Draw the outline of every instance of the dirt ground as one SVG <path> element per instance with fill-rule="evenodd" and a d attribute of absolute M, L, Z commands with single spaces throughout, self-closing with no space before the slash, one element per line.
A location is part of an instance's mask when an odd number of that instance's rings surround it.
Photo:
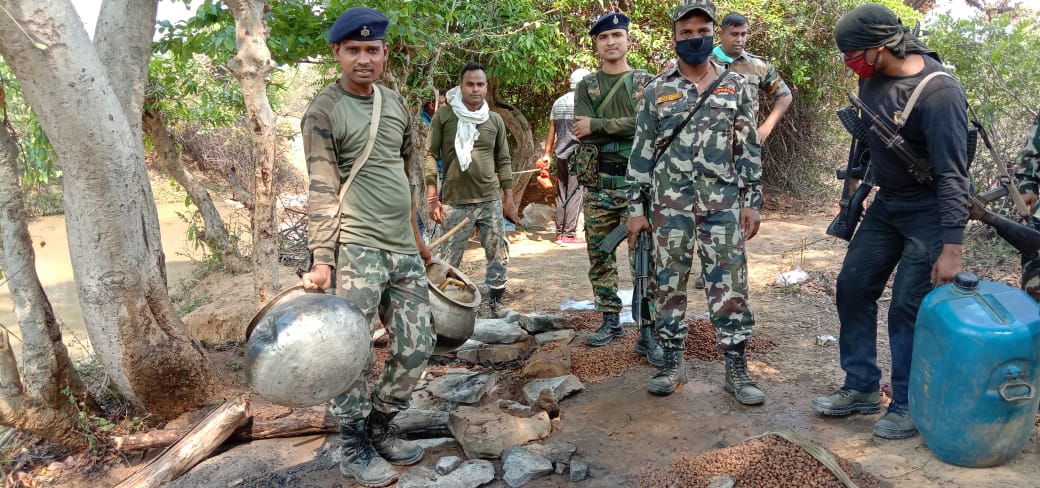
<path fill-rule="evenodd" d="M 934 458 L 920 436 L 898 441 L 884 441 L 870 434 L 876 415 L 828 419 L 812 412 L 810 398 L 833 391 L 842 381 L 836 344 L 818 345 L 817 336 L 838 335 L 838 326 L 833 299 L 833 283 L 844 255 L 845 243 L 825 236 L 824 231 L 832 215 L 822 213 L 800 214 L 773 211 L 764 215 L 760 235 L 748 243 L 752 302 L 756 318 L 755 333 L 776 346 L 750 354 L 749 371 L 768 395 L 766 404 L 758 407 L 744 407 L 723 390 L 723 361 L 688 360 L 690 382 L 670 397 L 654 397 L 645 392 L 646 380 L 656 371 L 645 363 L 629 369 L 620 377 L 587 384 L 584 391 L 562 402 L 562 414 L 549 440 L 576 444 L 578 455 L 591 462 L 590 478 L 578 484 L 593 487 L 635 486 L 643 469 L 669 466 L 677 457 L 728 446 L 766 432 L 788 429 L 812 440 L 892 486 L 957 487 L 1040 487 L 1040 427 L 1036 427 L 1028 447 L 1013 461 L 997 468 L 969 469 L 948 465 Z M 356 484 L 342 477 L 330 453 L 338 446 L 338 435 L 258 441 L 231 447 L 205 461 L 168 487 L 230 487 L 235 486 L 352 487 Z M 564 300 L 592 299 L 586 275 L 588 264 L 584 248 L 562 247 L 552 243 L 553 234 L 536 232 L 519 235 L 511 247 L 507 301 L 517 312 L 557 312 Z M 67 473 L 51 484 L 42 479 L 40 486 L 114 486 L 158 452 L 131 454 L 117 466 L 84 479 Z M 481 283 L 483 272 L 483 253 L 471 245 L 462 270 Z M 778 274 L 800 267 L 808 273 L 811 280 L 798 285 L 780 286 L 774 283 Z M 463 455 L 457 444 L 429 451 L 421 463 L 431 468 L 444 455 Z M 570 486 L 563 476 L 553 475 L 526 484 L 532 487 Z M 706 311 L 702 293 L 691 289 L 690 317 Z M 888 359 L 882 331 L 881 362 L 887 378 Z M 235 360 L 225 352 L 214 360 L 228 366 Z M 198 285 L 209 288 L 209 296 L 222 296 L 213 282 Z M 501 464 L 496 465 L 499 479 L 487 486 L 503 486 Z M 228 316 L 252 314 L 227 309 Z M 239 376 L 230 384 L 245 387 Z M 630 282 L 625 271 L 622 283 Z"/>

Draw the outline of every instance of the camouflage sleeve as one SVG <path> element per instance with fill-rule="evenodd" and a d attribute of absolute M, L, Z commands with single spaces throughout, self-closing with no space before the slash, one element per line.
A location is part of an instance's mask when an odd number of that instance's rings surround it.
<path fill-rule="evenodd" d="M 762 77 L 759 88 L 763 92 L 768 95 L 773 102 L 787 96 L 792 95 L 792 92 L 780 76 L 772 63 L 766 62 L 766 69 L 765 76 Z"/>
<path fill-rule="evenodd" d="M 635 133 L 626 178 L 629 184 L 627 192 L 629 203 L 629 216 L 634 217 L 645 216 L 645 203 L 649 201 L 653 173 L 656 162 L 654 158 L 658 129 L 656 101 L 652 99 L 654 90 L 647 88 L 640 99 L 635 119 Z"/>
<path fill-rule="evenodd" d="M 734 127 L 733 152 L 735 169 L 742 180 L 743 202 L 743 207 L 759 210 L 763 200 L 761 183 L 762 165 L 760 142 L 758 138 L 757 129 L 758 124 L 754 110 L 754 101 L 750 86 L 743 83 L 738 100 L 737 112 L 735 116 Z"/>
<path fill-rule="evenodd" d="M 499 179 L 500 189 L 504 190 L 513 188 L 513 180 L 511 159 L 509 151 L 508 139 L 505 125 L 503 120 L 500 116 L 494 118 L 497 126 L 495 148 L 495 163 Z"/>
<path fill-rule="evenodd" d="M 1040 189 L 1038 189 L 1038 180 L 1040 180 L 1040 116 L 1038 116 L 1031 129 L 1025 145 L 1018 155 L 1015 175 L 1018 180 L 1018 187 L 1021 192 L 1036 194 L 1040 193 Z"/>
<path fill-rule="evenodd" d="M 434 115 L 431 121 L 429 129 L 427 150 L 424 153 L 424 179 L 426 185 L 437 185 L 438 181 L 438 169 L 437 164 L 443 136 L 442 132 L 443 122 L 442 112 L 439 109 Z"/>
<path fill-rule="evenodd" d="M 309 177 L 308 206 L 308 248 L 313 252 L 313 264 L 335 265 L 339 223 L 339 203 L 340 174 L 330 120 L 326 111 L 313 107 L 307 111 L 301 122 L 305 160 L 307 165 Z"/>

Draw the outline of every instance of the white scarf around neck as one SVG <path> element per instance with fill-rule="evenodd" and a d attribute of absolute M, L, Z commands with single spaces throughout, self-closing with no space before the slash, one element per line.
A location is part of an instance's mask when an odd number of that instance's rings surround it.
<path fill-rule="evenodd" d="M 462 99 L 460 88 L 456 86 L 447 91 L 445 96 L 447 102 L 451 107 L 458 120 L 454 145 L 461 171 L 466 171 L 472 160 L 472 152 L 475 143 L 479 136 L 477 125 L 487 121 L 489 117 L 488 105 L 485 100 L 477 111 L 470 111 L 465 105 Z"/>

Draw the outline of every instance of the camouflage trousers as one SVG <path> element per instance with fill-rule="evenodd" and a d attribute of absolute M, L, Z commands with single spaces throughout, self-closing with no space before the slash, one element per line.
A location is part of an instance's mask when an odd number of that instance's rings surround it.
<path fill-rule="evenodd" d="M 386 359 L 382 376 L 374 390 L 370 388 L 369 377 L 375 365 L 374 350 L 369 346 L 365 369 L 348 391 L 332 400 L 329 409 L 341 426 L 358 419 L 367 417 L 373 408 L 387 414 L 407 408 L 412 391 L 419 379 L 434 348 L 436 338 L 431 325 L 426 272 L 422 259 L 417 255 L 407 255 L 351 244 L 341 244 L 338 249 L 336 294 L 352 301 L 362 312 L 373 330 L 377 314 L 391 338 L 390 354 Z"/>
<path fill-rule="evenodd" d="M 507 281 L 507 269 L 508 251 L 506 245 L 503 221 L 503 204 L 499 198 L 493 201 L 458 205 L 443 205 L 444 218 L 438 229 L 436 238 L 454 227 L 468 217 L 469 222 L 453 235 L 442 245 L 432 251 L 435 255 L 439 255 L 449 264 L 458 268 L 475 226 L 479 230 L 481 247 L 485 250 L 486 266 L 486 275 L 485 282 L 489 289 L 504 289 Z"/>
<path fill-rule="evenodd" d="M 702 271 L 706 282 L 705 290 L 710 318 L 715 328 L 719 347 L 728 350 L 750 338 L 754 322 L 752 311 L 748 301 L 747 263 L 744 238 L 739 223 L 739 208 L 701 213 L 673 209 L 655 204 L 651 215 L 654 232 L 654 254 L 655 278 L 651 283 L 655 298 L 655 323 L 663 346 L 679 348 L 683 346 L 689 327 L 684 321 L 687 307 L 687 287 L 695 250 L 700 258 Z"/>
<path fill-rule="evenodd" d="M 593 289 L 596 310 L 606 312 L 620 312 L 623 306 L 618 295 L 618 273 L 616 253 L 601 251 L 600 246 L 606 237 L 614 228 L 627 222 L 628 212 L 628 199 L 624 189 L 600 189 L 586 186 L 583 205 L 587 248 L 590 265 L 588 277 Z M 632 255 L 629 251 L 629 266 L 632 266 Z"/>

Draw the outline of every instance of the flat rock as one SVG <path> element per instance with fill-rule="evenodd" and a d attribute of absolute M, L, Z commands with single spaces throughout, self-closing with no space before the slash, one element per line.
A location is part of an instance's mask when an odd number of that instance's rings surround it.
<path fill-rule="evenodd" d="M 441 410 L 409 408 L 401 412 L 394 418 L 393 423 L 401 433 L 423 433 L 428 436 L 431 435 L 448 435 L 447 425 L 449 416 L 447 411 Z"/>
<path fill-rule="evenodd" d="M 495 479 L 495 470 L 493 464 L 484 460 L 470 460 L 464 462 L 448 474 L 439 474 L 434 470 L 427 467 L 420 466 L 410 469 L 402 474 L 397 482 L 397 488 L 477 488 Z"/>
<path fill-rule="evenodd" d="M 512 344 L 520 341 L 528 337 L 527 332 L 520 326 L 518 322 L 509 322 L 505 319 L 477 319 L 474 328 L 471 339 L 477 341 L 490 344 Z"/>
<path fill-rule="evenodd" d="M 550 330 L 565 329 L 573 329 L 575 318 L 568 316 L 548 314 L 537 314 L 533 313 L 523 315 L 519 321 L 521 327 L 532 335 Z"/>
<path fill-rule="evenodd" d="M 503 451 L 509 448 L 547 437 L 551 431 L 550 419 L 546 412 L 537 411 L 518 403 L 506 400 L 500 400 L 496 403 L 478 407 L 460 406 L 450 414 L 449 427 L 453 436 L 458 440 L 468 458 L 500 458 Z"/>
<path fill-rule="evenodd" d="M 536 346 L 541 346 L 548 343 L 558 341 L 569 343 L 574 339 L 576 332 L 572 329 L 562 329 L 560 330 L 554 330 L 536 334 L 534 337 Z"/>
<path fill-rule="evenodd" d="M 529 444 L 524 446 L 524 448 L 549 460 L 555 463 L 569 464 L 576 451 L 576 446 L 569 443 L 555 442 L 540 444 Z"/>
<path fill-rule="evenodd" d="M 430 393 L 444 400 L 459 403 L 468 404 L 477 403 L 489 390 L 495 386 L 497 377 L 492 374 L 471 372 L 462 374 L 447 374 L 430 382 L 427 388 Z"/>
<path fill-rule="evenodd" d="M 474 364 L 489 365 L 493 365 L 517 360 L 521 357 L 524 351 L 520 347 L 513 345 L 483 345 L 473 349 L 461 350 L 456 353 L 456 357 L 463 360 Z"/>
<path fill-rule="evenodd" d="M 441 437 L 437 438 L 422 438 L 413 440 L 424 449 L 432 449 L 443 446 L 457 443 L 456 439 L 452 437 Z"/>
<path fill-rule="evenodd" d="M 553 472 L 553 466 L 551 461 L 522 447 L 512 447 L 504 451 L 502 455 L 504 472 L 503 479 L 510 487 L 516 488 L 522 486 L 533 479 Z"/>
<path fill-rule="evenodd" d="M 540 392 L 544 389 L 549 389 L 557 400 L 562 400 L 568 396 L 584 389 L 583 383 L 574 375 L 566 375 L 553 378 L 538 379 L 530 382 L 524 386 L 523 391 L 526 400 L 528 404 L 534 406 L 538 400 Z"/>

